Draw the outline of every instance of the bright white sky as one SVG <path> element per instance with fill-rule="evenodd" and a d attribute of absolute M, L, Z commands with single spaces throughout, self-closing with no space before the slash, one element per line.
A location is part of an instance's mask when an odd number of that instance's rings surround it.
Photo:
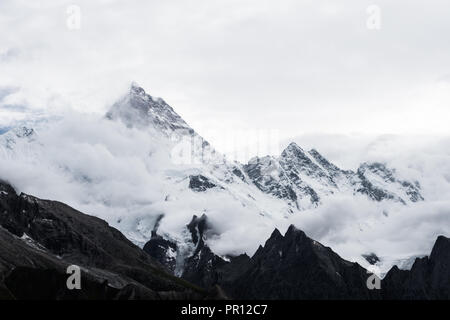
<path fill-rule="evenodd" d="M 283 0 L 273 1 L 260 0 L 130 1 L 101 0 L 41 1 L 0 0 L 0 126 L 7 126 L 18 119 L 41 112 L 57 113 L 67 108 L 102 114 L 112 102 L 122 94 L 133 79 L 153 95 L 163 97 L 194 128 L 220 148 L 225 148 L 220 139 L 233 133 L 272 129 L 282 137 L 318 133 L 342 134 L 351 133 L 378 134 L 449 134 L 450 104 L 450 21 L 448 17 L 450 2 L 446 0 L 416 1 L 412 0 L 388 1 Z M 77 5 L 81 10 L 80 29 L 70 30 L 67 25 L 68 5 Z M 374 4 L 380 8 L 380 30 L 367 28 L 368 7 Z M 217 136 L 206 134 L 215 131 Z"/>

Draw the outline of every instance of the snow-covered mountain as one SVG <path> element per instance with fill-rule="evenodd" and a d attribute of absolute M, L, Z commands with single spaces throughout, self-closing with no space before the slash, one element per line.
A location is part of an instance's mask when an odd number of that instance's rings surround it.
<path fill-rule="evenodd" d="M 177 132 L 180 134 L 193 134 L 194 130 L 161 98 L 155 98 L 146 93 L 143 88 L 132 82 L 129 93 L 124 96 L 112 106 L 105 116 L 108 118 L 114 120 L 120 119 L 129 127 L 145 128 L 151 126 L 155 128 L 165 135 L 169 136 Z"/>
<path fill-rule="evenodd" d="M 252 159 L 246 164 L 231 163 L 214 151 L 207 141 L 201 137 L 161 98 L 154 98 L 145 92 L 144 89 L 133 83 L 128 94 L 114 104 L 106 117 L 113 120 L 120 120 L 128 126 L 143 129 L 150 127 L 155 128 L 164 135 L 179 143 L 182 138 L 190 138 L 193 146 L 198 146 L 193 150 L 187 150 L 201 155 L 198 159 L 204 167 L 205 175 L 191 175 L 189 187 L 195 191 L 206 191 L 211 188 L 217 187 L 227 191 L 227 185 L 237 182 L 236 178 L 246 184 L 253 185 L 264 193 L 286 201 L 291 206 L 300 210 L 306 208 L 319 205 L 321 198 L 336 193 L 343 192 L 362 193 L 376 201 L 389 200 L 398 201 L 402 203 L 424 200 L 420 193 L 420 184 L 416 181 L 412 182 L 401 180 L 395 177 L 395 171 L 380 163 L 363 163 L 356 172 L 341 169 L 330 162 L 314 149 L 307 152 L 293 142 L 285 149 L 278 158 L 268 156 L 260 158 L 256 157 Z M 204 156 L 212 152 L 219 156 L 212 158 Z M 195 142 L 200 139 L 200 143 Z"/>
<path fill-rule="evenodd" d="M 313 149 L 307 152 L 293 142 L 284 150 L 278 158 L 268 156 L 261 158 L 253 158 L 245 167 L 246 172 L 257 187 L 264 192 L 285 200 L 299 209 L 315 205 L 319 205 L 322 198 L 337 193 L 359 193 L 364 194 L 376 201 L 390 200 L 404 203 L 424 200 L 420 192 L 420 185 L 417 181 L 411 182 L 399 179 L 395 175 L 395 170 L 387 168 L 383 163 L 363 163 L 356 172 L 349 170 L 343 170 L 331 163 L 317 151 Z"/>
<path fill-rule="evenodd" d="M 165 253 L 178 273 L 182 273 L 184 263 L 195 251 L 196 244 L 186 226 L 194 215 L 208 217 L 211 233 L 208 238 L 211 249 L 222 256 L 256 250 L 257 246 L 269 236 L 275 226 L 288 225 L 291 217 L 319 208 L 331 198 L 338 196 L 358 199 L 380 205 L 380 216 L 386 206 L 407 206 L 424 200 L 419 182 L 406 180 L 397 176 L 396 171 L 381 163 L 364 163 L 355 171 L 340 169 L 315 150 L 306 151 L 294 143 L 289 144 L 279 156 L 255 157 L 245 164 L 229 160 L 218 152 L 177 114 L 164 100 L 151 96 L 134 83 L 128 92 L 116 102 L 102 119 L 85 121 L 84 118 L 64 120 L 38 128 L 16 128 L 0 136 L 0 174 L 14 184 L 38 196 L 63 200 L 73 206 L 101 217 L 122 231 L 129 239 L 142 246 L 154 236 L 172 242 Z M 21 179 L 24 175 L 11 172 L 18 168 L 32 173 L 24 183 Z M 54 181 L 55 186 L 35 183 L 41 181 Z M 25 168 L 16 164 L 26 162 Z"/>
<path fill-rule="evenodd" d="M 29 142 L 33 141 L 35 136 L 35 132 L 33 128 L 28 128 L 23 126 L 21 127 L 17 127 L 7 131 L 7 132 L 2 135 L 2 148 L 12 150 L 17 150 L 17 144 L 21 144 L 24 142 Z"/>

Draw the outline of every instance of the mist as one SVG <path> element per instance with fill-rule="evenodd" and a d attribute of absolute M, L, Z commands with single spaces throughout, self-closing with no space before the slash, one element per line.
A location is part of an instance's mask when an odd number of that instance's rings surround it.
<path fill-rule="evenodd" d="M 232 193 L 216 189 L 203 193 L 196 193 L 188 188 L 188 175 L 202 173 L 198 166 L 174 164 L 170 158 L 171 144 L 150 128 L 143 130 L 129 128 L 120 122 L 111 121 L 99 116 L 71 112 L 56 120 L 36 123 L 35 134 L 29 139 L 17 139 L 13 148 L 0 148 L 0 178 L 9 181 L 18 191 L 46 199 L 62 201 L 85 213 L 97 216 L 107 221 L 141 247 L 148 240 L 159 216 L 164 215 L 158 228 L 159 233 L 181 241 L 187 237 L 186 225 L 194 215 L 207 214 L 215 233 L 208 241 L 214 252 L 221 255 L 253 254 L 267 239 L 276 227 L 283 233 L 292 223 L 312 238 L 330 247 L 343 257 L 367 266 L 361 254 L 374 252 L 383 260 L 379 273 L 385 272 L 393 264 L 400 264 L 412 257 L 429 254 L 437 235 L 450 235 L 450 167 L 449 140 L 424 137 L 413 142 L 403 137 L 387 136 L 370 139 L 365 143 L 350 137 L 334 137 L 336 144 L 330 143 L 334 139 L 318 137 L 315 142 L 313 137 L 294 139 L 299 143 L 303 140 L 305 148 L 313 146 L 343 169 L 353 169 L 355 164 L 366 161 L 382 161 L 395 168 L 399 177 L 420 181 L 425 201 L 406 205 L 387 201 L 375 202 L 362 195 L 349 197 L 335 195 L 324 199 L 319 207 L 288 215 L 282 214 L 284 208 L 280 201 L 261 197 L 255 205 L 235 198 Z M 13 130 L 0 135 L 3 145 Z"/>

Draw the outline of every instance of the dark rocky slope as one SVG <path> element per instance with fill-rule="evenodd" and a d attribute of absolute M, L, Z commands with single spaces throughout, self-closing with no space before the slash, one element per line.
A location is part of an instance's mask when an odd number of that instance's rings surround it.
<path fill-rule="evenodd" d="M 103 220 L 83 214 L 59 202 L 43 200 L 24 194 L 17 195 L 14 189 L 8 184 L 0 182 L 0 298 L 15 298 L 26 299 L 31 298 L 54 299 L 77 298 L 107 299 L 112 298 L 151 299 L 177 299 L 200 298 L 206 296 L 203 290 L 171 275 L 162 266 L 143 251 L 128 240 L 117 230 L 111 227 Z M 82 270 L 82 290 L 67 290 L 66 285 L 66 267 L 73 264 L 80 266 Z"/>
<path fill-rule="evenodd" d="M 187 227 L 191 233 L 196 247 L 192 255 L 185 260 L 182 277 L 195 284 L 207 288 L 217 285 L 224 289 L 227 295 L 236 299 L 381 299 L 381 292 L 367 289 L 366 281 L 370 274 L 363 268 L 356 263 L 349 262 L 341 258 L 329 248 L 307 237 L 304 232 L 291 226 L 283 237 L 276 229 L 262 248 L 262 245 L 251 258 L 244 254 L 236 257 L 229 257 L 229 261 L 213 253 L 206 243 L 207 237 L 206 233 L 210 230 L 207 218 L 204 214 L 201 218 L 194 217 Z"/>
<path fill-rule="evenodd" d="M 212 252 L 205 242 L 209 235 L 213 234 L 213 231 L 208 221 L 207 217 L 204 213 L 200 218 L 194 215 L 187 227 L 191 235 L 192 241 L 195 246 L 193 254 L 185 259 L 182 277 L 188 281 L 196 284 L 202 287 L 207 288 L 220 284 L 216 270 L 227 264 L 227 262 Z"/>
<path fill-rule="evenodd" d="M 175 258 L 167 260 L 167 250 L 176 251 L 175 244 L 157 235 L 155 230 L 154 235 L 143 251 L 128 240 L 119 232 L 100 219 L 83 214 L 59 202 L 43 200 L 24 194 L 18 195 L 10 185 L 0 182 L 0 299 L 195 299 L 212 298 L 263 299 L 450 299 L 450 239 L 442 236 L 438 238 L 430 256 L 416 260 L 410 272 L 393 267 L 381 283 L 381 290 L 369 290 L 366 283 L 370 274 L 358 264 L 349 262 L 341 258 L 329 248 L 309 238 L 301 231 L 291 226 L 283 237 L 277 229 L 251 258 L 246 255 L 227 258 L 218 257 L 207 245 L 207 239 L 215 233 L 205 215 L 193 218 L 187 226 L 196 249 L 186 258 L 181 279 L 169 274 L 175 267 Z M 68 290 L 66 286 L 66 268 L 73 264 L 80 266 L 82 270 L 82 290 Z"/>
<path fill-rule="evenodd" d="M 266 299 L 380 299 L 378 290 L 369 290 L 366 285 L 368 275 L 367 271 L 356 263 L 349 262 L 341 258 L 329 248 L 307 237 L 304 232 L 291 226 L 283 237 L 278 230 L 274 231 L 263 247 L 259 248 L 252 258 L 243 264 L 240 260 L 239 272 L 234 271 L 235 275 L 223 280 L 223 287 L 234 297 L 239 298 Z"/>
<path fill-rule="evenodd" d="M 435 244 L 429 257 L 417 258 L 412 266 L 411 270 L 407 271 L 398 269 L 396 266 L 391 269 L 383 280 L 383 294 L 385 299 L 430 300 L 439 299 L 450 300 L 450 239 L 443 236 L 439 236 Z"/>
<path fill-rule="evenodd" d="M 450 240 L 441 235 L 437 240 L 430 257 L 418 259 L 410 271 L 400 270 L 394 266 L 381 283 L 381 289 L 369 289 L 366 282 L 373 275 L 356 263 L 352 263 L 341 258 L 329 248 L 306 236 L 304 232 L 291 226 L 284 236 L 276 229 L 265 243 L 251 258 L 245 254 L 235 257 L 222 258 L 213 253 L 207 244 L 208 233 L 212 233 L 207 218 L 204 214 L 201 218 L 195 216 L 187 226 L 192 236 L 192 240 L 196 247 L 192 255 L 185 259 L 182 277 L 191 282 L 205 288 L 220 286 L 228 297 L 239 299 L 356 299 L 360 300 L 399 299 L 450 299 Z"/>

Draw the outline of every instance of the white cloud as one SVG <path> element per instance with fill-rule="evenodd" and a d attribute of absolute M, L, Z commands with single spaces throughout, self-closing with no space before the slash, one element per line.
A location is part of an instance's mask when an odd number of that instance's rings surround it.
<path fill-rule="evenodd" d="M 88 115 L 70 112 L 64 118 L 36 124 L 37 136 L 33 143 L 17 142 L 14 153 L 0 149 L 0 177 L 11 182 L 19 191 L 64 202 L 86 213 L 99 216 L 118 228 L 134 241 L 142 245 L 147 241 L 159 215 L 164 214 L 158 232 L 180 239 L 186 237 L 186 225 L 194 215 L 207 214 L 217 235 L 207 241 L 218 254 L 238 254 L 246 251 L 250 256 L 268 238 L 276 226 L 283 232 L 293 223 L 313 238 L 331 247 L 345 258 L 364 264 L 361 253 L 374 252 L 384 260 L 383 272 L 394 263 L 411 256 L 428 254 L 438 234 L 450 235 L 450 159 L 448 139 L 434 140 L 427 137 L 417 137 L 412 141 L 395 135 L 373 138 L 335 136 L 298 138 L 297 142 L 314 145 L 332 161 L 343 163 L 368 160 L 384 161 L 398 169 L 398 176 L 420 181 L 426 201 L 406 206 L 387 202 L 376 203 L 363 196 L 335 196 L 325 199 L 321 206 L 285 217 L 281 205 L 262 196 L 255 201 L 247 203 L 238 197 L 245 198 L 250 189 L 238 189 L 233 193 L 213 189 L 205 193 L 194 193 L 188 187 L 187 176 L 199 169 L 173 165 L 169 158 L 169 144 L 151 130 L 147 131 L 126 128 L 119 122 L 110 121 L 96 115 Z"/>
<path fill-rule="evenodd" d="M 331 1 L 301 1 L 284 0 L 279 3 L 268 1 L 172 1 L 168 2 L 142 1 L 16 1 L 6 0 L 1 3 L 0 20 L 0 86 L 16 86 L 22 89 L 13 95 L 30 108 L 49 109 L 55 112 L 69 107 L 86 112 L 102 112 L 125 88 L 131 80 L 136 80 L 153 94 L 164 97 L 195 128 L 222 130 L 232 127 L 256 129 L 277 128 L 285 136 L 316 132 L 338 133 L 361 132 L 380 134 L 385 133 L 449 133 L 446 121 L 449 117 L 449 83 L 445 80 L 450 72 L 448 41 L 442 38 L 449 25 L 447 15 L 449 3 L 443 0 L 430 1 L 425 8 L 420 1 L 377 1 L 383 18 L 380 31 L 371 31 L 366 28 L 367 8 L 372 2 L 355 0 L 341 4 Z M 74 4 L 81 8 L 81 29 L 71 31 L 66 27 L 67 7 Z M 223 147 L 218 137 L 216 145 L 219 149 Z"/>

